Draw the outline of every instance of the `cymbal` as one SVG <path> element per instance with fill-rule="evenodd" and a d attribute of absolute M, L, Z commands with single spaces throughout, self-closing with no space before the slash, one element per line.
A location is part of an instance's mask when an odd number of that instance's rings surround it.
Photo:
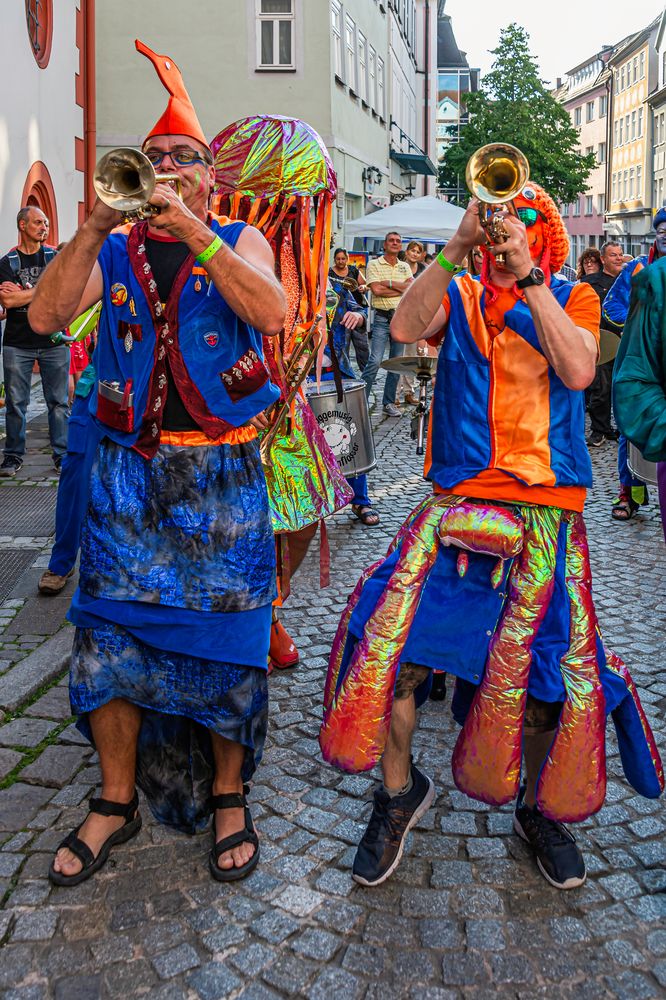
<path fill-rule="evenodd" d="M 600 329 L 600 356 L 597 365 L 603 364 L 614 359 L 618 351 L 620 343 L 620 337 L 611 331 Z"/>
<path fill-rule="evenodd" d="M 404 356 L 386 360 L 381 363 L 381 367 L 390 372 L 407 375 L 431 375 L 434 371 L 437 365 L 437 357 L 431 356 Z"/>

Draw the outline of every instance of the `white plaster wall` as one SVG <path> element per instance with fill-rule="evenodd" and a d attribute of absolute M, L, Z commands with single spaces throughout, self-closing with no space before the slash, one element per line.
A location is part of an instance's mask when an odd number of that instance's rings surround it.
<path fill-rule="evenodd" d="M 75 170 L 75 136 L 83 138 L 83 113 L 75 101 L 75 75 L 78 70 L 78 50 L 76 46 L 76 12 L 79 0 L 55 0 L 53 7 L 54 25 L 50 61 L 44 70 L 39 68 L 34 58 L 27 31 L 24 3 L 20 0 L 2 0 L 0 39 L 0 88 L 4 98 L 0 106 L 0 252 L 5 253 L 16 241 L 15 219 L 27 174 L 34 161 L 41 160 L 46 164 L 55 190 L 60 238 L 64 240 L 73 234 L 78 224 L 78 202 L 83 199 L 83 175 Z"/>

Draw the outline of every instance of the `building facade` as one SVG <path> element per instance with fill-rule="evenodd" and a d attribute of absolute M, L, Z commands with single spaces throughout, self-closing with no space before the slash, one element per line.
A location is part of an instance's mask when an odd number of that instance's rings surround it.
<path fill-rule="evenodd" d="M 163 0 L 157 21 L 149 5 L 116 0 L 97 7 L 98 154 L 120 145 L 138 146 L 165 104 L 165 94 L 154 73 L 134 51 L 134 38 L 138 36 L 157 51 L 170 54 L 178 63 L 206 134 L 211 138 L 231 122 L 250 115 L 277 114 L 301 118 L 316 128 L 328 147 L 338 176 L 339 192 L 334 222 L 337 241 L 343 239 L 345 222 L 389 203 L 391 197 L 424 191 L 423 172 L 414 179 L 390 155 L 393 146 L 413 144 L 422 155 L 424 81 L 430 75 L 421 69 L 420 35 L 425 33 L 424 14 L 429 0 L 396 0 L 388 5 L 377 0 L 252 0 L 221 4 L 216 0 L 200 0 L 196 18 L 183 17 L 183 7 L 174 0 Z"/>
<path fill-rule="evenodd" d="M 555 95 L 569 112 L 573 124 L 579 131 L 579 150 L 581 154 L 593 153 L 596 158 L 596 165 L 589 175 L 587 189 L 574 203 L 561 206 L 561 212 L 570 238 L 570 252 L 568 262 L 573 266 L 585 247 L 602 245 L 604 237 L 604 223 L 606 207 L 606 177 L 608 154 L 608 112 L 611 77 L 607 64 L 612 49 L 606 48 L 567 72 L 564 84 L 558 88 Z"/>
<path fill-rule="evenodd" d="M 618 240 L 627 252 L 635 256 L 646 252 L 652 241 L 650 233 L 652 227 L 653 159 L 652 117 L 649 113 L 648 95 L 657 89 L 658 77 L 656 41 L 661 17 L 616 48 L 608 62 L 612 75 L 610 135 L 609 139 L 610 151 L 608 210 L 605 227 L 607 237 Z"/>
<path fill-rule="evenodd" d="M 5 99 L 0 110 L 0 247 L 2 254 L 16 243 L 16 215 L 19 208 L 28 204 L 40 206 L 50 220 L 49 243 L 70 238 L 84 216 L 90 196 L 85 183 L 86 165 L 94 160 L 95 151 L 89 128 L 95 117 L 88 114 L 88 108 L 94 107 L 93 23 L 83 0 L 16 0 L 3 6 L 0 40 L 0 76 Z"/>
<path fill-rule="evenodd" d="M 652 208 L 654 213 L 666 204 L 666 11 L 660 23 L 655 42 L 657 77 L 655 89 L 647 97 L 648 113 L 652 129 Z"/>
<path fill-rule="evenodd" d="M 436 150 L 438 166 L 443 163 L 447 146 L 459 141 L 460 129 L 469 120 L 465 105 L 466 94 L 479 90 L 480 70 L 470 68 L 465 51 L 460 50 L 456 42 L 450 17 L 444 14 L 442 4 L 438 25 L 437 75 L 437 116 L 436 129 L 437 135 Z M 439 189 L 445 198 L 458 204 L 465 204 L 469 196 L 464 176 L 459 176 L 455 186 Z"/>

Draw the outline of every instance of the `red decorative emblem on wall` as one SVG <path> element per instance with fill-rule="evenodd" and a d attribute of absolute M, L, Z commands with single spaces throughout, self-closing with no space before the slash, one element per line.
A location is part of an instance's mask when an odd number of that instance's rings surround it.
<path fill-rule="evenodd" d="M 243 397 L 256 391 L 262 387 L 268 379 L 268 373 L 261 359 L 254 350 L 250 349 L 233 365 L 225 371 L 220 373 L 220 377 L 232 402 L 236 402 Z"/>
<path fill-rule="evenodd" d="M 48 64 L 51 52 L 53 25 L 53 19 L 52 0 L 25 0 L 27 27 L 33 54 L 40 68 L 45 68 Z"/>

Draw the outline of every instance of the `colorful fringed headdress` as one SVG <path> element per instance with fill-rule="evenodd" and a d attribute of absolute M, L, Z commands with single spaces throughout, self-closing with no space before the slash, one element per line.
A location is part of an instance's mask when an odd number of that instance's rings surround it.
<path fill-rule="evenodd" d="M 277 116 L 253 116 L 239 121 L 222 130 L 211 143 L 216 170 L 214 208 L 220 214 L 249 223 L 262 232 L 274 250 L 277 273 L 287 293 L 288 311 L 280 346 L 283 359 L 292 355 L 319 317 L 325 319 L 326 291 L 333 204 L 337 189 L 337 179 L 326 147 L 317 133 L 301 120 Z"/>

